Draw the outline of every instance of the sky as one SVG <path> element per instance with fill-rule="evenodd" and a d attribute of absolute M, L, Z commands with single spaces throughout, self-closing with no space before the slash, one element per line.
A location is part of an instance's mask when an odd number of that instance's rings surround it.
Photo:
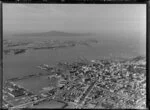
<path fill-rule="evenodd" d="M 146 5 L 144 4 L 4 4 L 3 7 L 3 27 L 4 33 L 22 33 L 39 32 L 43 32 L 55 30 L 69 32 L 90 32 L 94 33 L 109 32 L 138 32 L 145 33 L 146 27 Z"/>

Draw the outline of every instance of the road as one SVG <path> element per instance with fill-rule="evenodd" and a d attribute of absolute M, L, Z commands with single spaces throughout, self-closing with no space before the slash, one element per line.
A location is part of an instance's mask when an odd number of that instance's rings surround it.
<path fill-rule="evenodd" d="M 43 99 L 38 99 L 40 100 L 33 101 L 19 105 L 12 107 L 10 108 L 12 109 L 19 108 L 23 108 L 27 106 L 28 104 L 32 104 L 48 99 L 46 98 L 41 98 Z"/>
<path fill-rule="evenodd" d="M 40 99 L 39 100 L 33 101 L 19 105 L 12 107 L 11 108 L 11 109 L 20 108 L 29 107 L 27 105 L 33 104 L 38 102 L 51 99 L 52 100 L 66 104 L 64 106 L 64 107 L 68 105 L 67 102 L 58 100 L 56 99 L 52 99 L 48 97 Z"/>
<path fill-rule="evenodd" d="M 93 88 L 96 82 L 97 81 L 94 82 L 89 86 L 85 92 L 86 93 L 83 93 L 82 97 L 81 97 L 79 102 L 77 103 L 80 104 L 84 101 L 84 100 L 86 97 L 90 92 Z"/>

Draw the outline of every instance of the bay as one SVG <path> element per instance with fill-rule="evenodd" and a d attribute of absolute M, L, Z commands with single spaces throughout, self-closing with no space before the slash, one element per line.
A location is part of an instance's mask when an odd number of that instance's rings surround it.
<path fill-rule="evenodd" d="M 90 46 L 78 45 L 74 47 L 70 47 L 57 49 L 37 50 L 30 50 L 25 53 L 16 55 L 4 55 L 3 62 L 4 67 L 3 70 L 4 81 L 10 78 L 23 76 L 37 73 L 42 71 L 35 67 L 41 64 L 46 64 L 53 65 L 61 61 L 62 62 L 67 61 L 69 62 L 77 60 L 79 58 L 85 58 L 89 60 L 95 59 L 110 58 L 110 57 L 115 58 L 127 58 L 136 56 L 141 55 L 145 55 L 146 51 L 146 39 L 143 35 L 142 41 L 140 36 L 139 38 L 137 35 L 129 37 L 116 37 L 116 36 L 106 37 L 109 35 L 103 35 L 102 37 L 100 36 L 96 36 L 70 37 L 59 36 L 57 37 L 31 37 L 33 36 L 27 37 L 4 37 L 5 39 L 14 40 L 23 40 L 32 41 L 53 40 L 78 40 L 95 39 L 99 42 L 97 44 L 93 44 Z M 126 35 L 122 35 L 123 36 L 128 36 Z M 121 36 L 121 35 L 117 35 L 117 36 Z"/>

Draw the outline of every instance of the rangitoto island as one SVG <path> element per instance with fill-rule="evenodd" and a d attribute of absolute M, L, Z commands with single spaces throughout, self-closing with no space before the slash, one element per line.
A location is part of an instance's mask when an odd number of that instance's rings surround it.
<path fill-rule="evenodd" d="M 41 37 L 42 36 L 43 37 L 44 36 L 48 37 L 53 36 L 57 36 L 59 37 L 64 36 L 62 37 L 66 36 L 69 37 L 76 36 L 80 36 L 78 37 L 83 36 L 91 36 L 96 34 L 90 33 L 86 32 L 88 33 L 79 33 L 67 32 L 52 30 L 54 31 L 40 32 L 36 33 L 38 32 L 35 33 L 26 33 L 14 34 L 14 36 L 22 36 L 31 37 L 29 36 Z"/>

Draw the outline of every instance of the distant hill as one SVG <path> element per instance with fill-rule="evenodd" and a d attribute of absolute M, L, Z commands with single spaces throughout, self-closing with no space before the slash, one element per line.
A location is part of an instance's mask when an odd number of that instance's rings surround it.
<path fill-rule="evenodd" d="M 93 34 L 91 33 L 71 33 L 67 32 L 55 31 L 47 31 L 49 32 L 45 32 L 37 33 L 39 32 L 35 33 L 24 33 L 18 34 L 14 34 L 14 36 L 88 36 Z"/>

